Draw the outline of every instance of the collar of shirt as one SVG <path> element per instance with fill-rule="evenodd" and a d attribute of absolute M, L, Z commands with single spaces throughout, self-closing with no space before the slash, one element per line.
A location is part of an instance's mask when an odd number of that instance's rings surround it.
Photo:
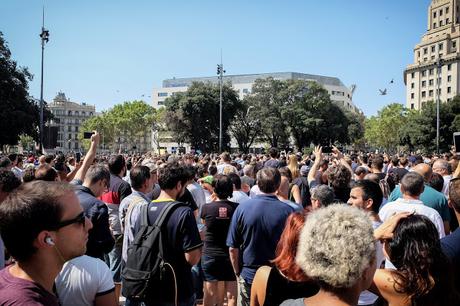
<path fill-rule="evenodd" d="M 147 195 L 139 191 L 134 190 L 133 188 L 132 190 L 132 194 L 135 195 L 139 196 L 146 200 L 148 202 L 150 202 L 150 199 L 146 196 Z"/>
<path fill-rule="evenodd" d="M 422 201 L 421 200 L 409 199 L 398 198 L 396 201 L 397 202 L 407 204 L 419 204 L 424 205 Z"/>

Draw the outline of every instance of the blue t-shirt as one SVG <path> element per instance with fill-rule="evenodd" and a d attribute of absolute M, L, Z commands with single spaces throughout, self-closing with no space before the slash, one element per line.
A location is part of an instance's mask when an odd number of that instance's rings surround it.
<path fill-rule="evenodd" d="M 444 253 L 452 262 L 455 270 L 454 275 L 456 284 L 456 288 L 460 288 L 460 228 L 457 228 L 454 232 L 441 239 L 441 243 L 442 249 Z"/>
<path fill-rule="evenodd" d="M 240 249 L 242 261 L 242 266 L 241 275 L 247 283 L 252 284 L 253 279 L 258 268 L 264 265 L 268 265 L 275 256 L 275 252 L 277 244 L 284 229 L 287 217 L 295 210 L 292 207 L 280 201 L 273 195 L 262 194 L 243 202 L 238 206 L 233 215 L 227 239 L 227 246 Z"/>
<path fill-rule="evenodd" d="M 425 184 L 425 188 L 423 192 L 420 196 L 420 199 L 425 205 L 434 209 L 439 213 L 443 221 L 450 221 L 450 214 L 447 200 L 443 193 L 441 193 L 432 188 L 432 187 Z M 396 186 L 388 199 L 388 203 L 395 201 L 399 198 L 402 198 L 402 194 L 400 190 L 400 186 Z"/>

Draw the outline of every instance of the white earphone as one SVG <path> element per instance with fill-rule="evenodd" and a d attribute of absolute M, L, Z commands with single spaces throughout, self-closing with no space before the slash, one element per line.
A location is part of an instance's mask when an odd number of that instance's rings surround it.
<path fill-rule="evenodd" d="M 55 244 L 52 238 L 48 236 L 48 237 L 45 238 L 45 242 L 49 245 L 54 246 Z"/>

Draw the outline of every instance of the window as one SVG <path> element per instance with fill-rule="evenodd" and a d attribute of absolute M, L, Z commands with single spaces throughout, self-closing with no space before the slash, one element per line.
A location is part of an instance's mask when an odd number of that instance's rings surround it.
<path fill-rule="evenodd" d="M 443 45 L 441 42 L 438 46 L 439 51 L 440 50 L 443 50 Z"/>
<path fill-rule="evenodd" d="M 426 75 L 426 70 L 423 70 L 422 73 L 422 77 L 425 77 Z"/>
<path fill-rule="evenodd" d="M 72 116 L 72 111 L 69 110 L 68 112 L 68 116 Z"/>
<path fill-rule="evenodd" d="M 411 88 L 414 89 L 415 85 L 415 83 L 411 83 Z"/>
<path fill-rule="evenodd" d="M 75 132 L 78 132 L 79 127 L 77 125 L 75 128 Z"/>
<path fill-rule="evenodd" d="M 414 109 L 414 103 L 411 103 L 411 109 Z"/>
<path fill-rule="evenodd" d="M 426 81 L 422 81 L 422 87 L 426 87 Z"/>
<path fill-rule="evenodd" d="M 412 71 L 411 76 L 412 79 L 415 78 L 415 73 L 413 72 Z"/>
<path fill-rule="evenodd" d="M 243 89 L 243 94 L 248 94 L 249 92 L 250 91 L 246 88 Z"/>
<path fill-rule="evenodd" d="M 79 112 L 77 111 L 75 111 L 75 116 L 79 116 Z"/>
<path fill-rule="evenodd" d="M 446 26 L 448 24 L 450 20 L 448 19 L 450 18 L 446 18 Z"/>
<path fill-rule="evenodd" d="M 82 116 L 86 116 L 86 114 L 83 110 L 81 114 Z"/>
<path fill-rule="evenodd" d="M 68 132 L 71 132 L 72 131 L 71 126 L 68 126 Z"/>
<path fill-rule="evenodd" d="M 437 89 L 439 90 L 436 90 L 438 95 L 441 95 L 441 89 Z"/>
<path fill-rule="evenodd" d="M 435 45 L 431 46 L 431 52 L 434 53 L 435 51 L 435 46 L 433 46 Z"/>
<path fill-rule="evenodd" d="M 433 23 L 433 28 L 436 28 L 436 23 L 437 22 Z"/>
<path fill-rule="evenodd" d="M 423 51 L 423 52 L 425 56 L 428 52 L 428 48 L 424 48 Z"/>
<path fill-rule="evenodd" d="M 451 82 L 451 78 L 450 74 L 447 78 L 447 81 L 450 82 Z"/>
<path fill-rule="evenodd" d="M 431 60 L 434 60 L 435 58 L 434 54 L 432 57 L 431 55 Z"/>
<path fill-rule="evenodd" d="M 441 26 L 443 26 L 443 21 L 441 19 L 439 22 L 440 27 Z"/>
<path fill-rule="evenodd" d="M 72 136 L 73 135 L 69 133 L 68 136 L 68 140 L 71 140 Z M 69 142 L 70 144 L 70 141 Z"/>
<path fill-rule="evenodd" d="M 159 92 L 158 95 L 158 97 L 167 97 L 168 95 L 168 93 L 164 92 Z"/>
<path fill-rule="evenodd" d="M 439 12 L 439 16 L 442 16 L 443 15 L 443 11 L 442 8 Z"/>
<path fill-rule="evenodd" d="M 438 79 L 437 77 L 437 84 L 441 84 L 442 80 L 440 76 Z"/>
<path fill-rule="evenodd" d="M 451 71 L 451 64 L 449 64 L 447 65 L 448 71 Z"/>
<path fill-rule="evenodd" d="M 436 12 L 433 12 L 433 18 L 436 18 L 437 14 Z"/>
<path fill-rule="evenodd" d="M 434 84 L 434 80 L 432 79 L 430 79 L 429 82 L 429 86 L 432 86 Z"/>
<path fill-rule="evenodd" d="M 446 7 L 445 12 L 447 15 L 449 12 L 449 7 Z"/>
<path fill-rule="evenodd" d="M 430 90 L 429 93 L 429 97 L 433 97 L 433 90 Z"/>
<path fill-rule="evenodd" d="M 451 87 L 447 87 L 447 93 L 449 93 L 450 95 L 451 91 Z"/>
<path fill-rule="evenodd" d="M 164 105 L 164 101 L 158 101 L 158 105 L 160 106 Z"/>
<path fill-rule="evenodd" d="M 425 98 L 426 96 L 426 92 L 424 91 L 422 91 L 422 98 Z"/>
<path fill-rule="evenodd" d="M 414 99 L 414 93 L 411 93 L 411 99 Z"/>
<path fill-rule="evenodd" d="M 91 112 L 90 111 L 89 116 L 93 116 L 93 113 Z"/>
<path fill-rule="evenodd" d="M 448 98 L 447 101 L 449 102 L 453 99 L 450 98 Z"/>
<path fill-rule="evenodd" d="M 433 75 L 434 73 L 434 69 L 432 68 L 430 69 L 429 70 L 429 75 Z"/>

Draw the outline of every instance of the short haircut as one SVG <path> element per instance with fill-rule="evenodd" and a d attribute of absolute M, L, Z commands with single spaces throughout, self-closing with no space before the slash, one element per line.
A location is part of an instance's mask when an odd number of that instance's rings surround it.
<path fill-rule="evenodd" d="M 0 190 L 3 192 L 10 192 L 12 191 L 21 185 L 21 181 L 15 176 L 13 172 L 5 169 L 0 169 Z"/>
<path fill-rule="evenodd" d="M 405 174 L 401 180 L 401 192 L 412 196 L 418 196 L 423 192 L 424 186 L 424 181 L 423 177 L 419 174 L 415 172 L 410 172 L 406 174 Z"/>
<path fill-rule="evenodd" d="M 108 169 L 103 165 L 102 164 L 98 164 L 96 165 L 92 165 L 88 170 L 85 177 L 85 180 L 88 180 L 91 185 L 96 183 L 102 180 L 106 180 L 108 186 L 109 184 L 110 186 L 110 173 Z"/>
<path fill-rule="evenodd" d="M 279 156 L 279 152 L 277 148 L 273 147 L 269 149 L 269 154 L 271 158 L 277 158 Z"/>
<path fill-rule="evenodd" d="M 449 201 L 454 209 L 459 213 L 460 213 L 460 179 L 452 179 L 449 185 Z"/>
<path fill-rule="evenodd" d="M 184 166 L 184 172 L 187 178 L 187 180 L 191 180 L 195 179 L 197 172 L 196 167 L 191 165 L 186 165 L 188 166 Z"/>
<path fill-rule="evenodd" d="M 39 233 L 44 230 L 52 230 L 61 221 L 63 206 L 62 198 L 68 194 L 75 192 L 72 184 L 56 182 L 35 181 L 22 185 L 8 195 L 4 202 L 0 206 L 0 229 L 2 238 L 7 249 L 14 259 L 20 262 L 26 262 L 37 251 L 33 244 Z"/>
<path fill-rule="evenodd" d="M 150 169 L 149 167 L 145 166 L 135 166 L 130 172 L 130 179 L 132 188 L 136 190 L 140 189 L 145 183 L 147 181 L 151 178 Z"/>
<path fill-rule="evenodd" d="M 360 175 L 365 174 L 369 173 L 368 172 L 367 168 L 360 166 L 355 169 L 355 174 L 359 176 Z"/>
<path fill-rule="evenodd" d="M 399 160 L 399 164 L 404 167 L 409 163 L 409 161 L 407 157 L 401 157 Z"/>
<path fill-rule="evenodd" d="M 288 179 L 290 183 L 292 180 L 292 173 L 288 167 L 286 166 L 287 167 L 283 167 L 279 168 L 280 175 L 283 177 L 289 178 Z"/>
<path fill-rule="evenodd" d="M 449 165 L 448 161 L 447 161 L 443 159 L 437 159 L 433 164 L 433 171 L 436 168 L 445 170 L 449 170 Z"/>
<path fill-rule="evenodd" d="M 372 163 L 371 166 L 376 169 L 382 170 L 384 163 L 384 159 L 382 157 L 378 156 L 372 159 Z"/>
<path fill-rule="evenodd" d="M 362 180 L 357 182 L 351 187 L 354 188 L 359 188 L 362 190 L 363 194 L 363 200 L 373 199 L 372 211 L 376 213 L 378 213 L 383 200 L 383 193 L 381 187 L 380 189 L 380 185 L 370 180 Z"/>
<path fill-rule="evenodd" d="M 49 164 L 55 159 L 55 158 L 54 154 L 47 154 L 45 157 L 45 162 Z"/>
<path fill-rule="evenodd" d="M 444 186 L 444 180 L 442 176 L 438 173 L 433 172 L 430 180 L 428 183 L 430 186 L 439 192 L 442 192 L 442 190 Z"/>
<path fill-rule="evenodd" d="M 231 157 L 229 153 L 227 152 L 223 152 L 220 156 L 222 160 L 226 162 L 230 162 L 231 161 Z"/>
<path fill-rule="evenodd" d="M 48 164 L 42 164 L 36 169 L 35 174 L 35 180 L 50 181 L 55 181 L 58 176 L 58 174 L 56 170 Z"/>
<path fill-rule="evenodd" d="M 158 175 L 158 182 L 162 190 L 169 190 L 174 189 L 179 182 L 183 185 L 187 182 L 187 177 L 184 170 L 184 167 L 175 162 L 171 163 L 168 163 L 163 166 L 159 168 Z"/>
<path fill-rule="evenodd" d="M 257 184 L 260 190 L 264 193 L 273 193 L 278 189 L 281 182 L 281 175 L 277 168 L 267 167 L 258 171 L 257 176 Z"/>
<path fill-rule="evenodd" d="M 319 209 L 309 214 L 300 236 L 296 262 L 311 279 L 318 282 L 322 288 L 333 289 L 349 288 L 355 285 L 362 276 L 365 270 L 374 262 L 376 250 L 371 220 L 363 210 L 346 205 L 336 204 L 328 207 Z"/>
<path fill-rule="evenodd" d="M 229 174 L 228 175 L 228 176 L 232 182 L 232 183 L 235 187 L 235 189 L 240 190 L 241 188 L 241 181 L 240 177 L 236 174 L 235 173 L 231 173 Z"/>
<path fill-rule="evenodd" d="M 211 165 L 210 167 L 209 165 L 208 171 L 209 169 L 209 174 L 213 176 L 217 174 L 217 167 L 215 165 Z"/>
<path fill-rule="evenodd" d="M 0 168 L 5 168 L 9 167 L 12 163 L 10 159 L 8 157 L 4 157 L 0 159 Z"/>
<path fill-rule="evenodd" d="M 233 183 L 231 179 L 228 175 L 218 175 L 214 178 L 213 183 L 214 191 L 218 198 L 221 199 L 227 199 L 231 197 L 233 193 Z"/>
<path fill-rule="evenodd" d="M 326 207 L 334 203 L 335 197 L 335 195 L 333 189 L 326 185 L 319 185 L 311 190 L 311 199 L 314 199 L 319 201 L 321 205 L 321 207 Z"/>
<path fill-rule="evenodd" d="M 245 165 L 243 168 L 243 174 L 246 176 L 252 176 L 254 173 L 254 166 L 252 165 Z"/>
<path fill-rule="evenodd" d="M 124 157 L 121 155 L 114 155 L 110 157 L 108 165 L 109 167 L 110 173 L 114 174 L 115 175 L 119 175 L 125 165 L 126 165 Z"/>
<path fill-rule="evenodd" d="M 397 167 L 399 164 L 399 157 L 397 156 L 395 156 L 391 158 L 391 162 L 393 166 Z"/>

